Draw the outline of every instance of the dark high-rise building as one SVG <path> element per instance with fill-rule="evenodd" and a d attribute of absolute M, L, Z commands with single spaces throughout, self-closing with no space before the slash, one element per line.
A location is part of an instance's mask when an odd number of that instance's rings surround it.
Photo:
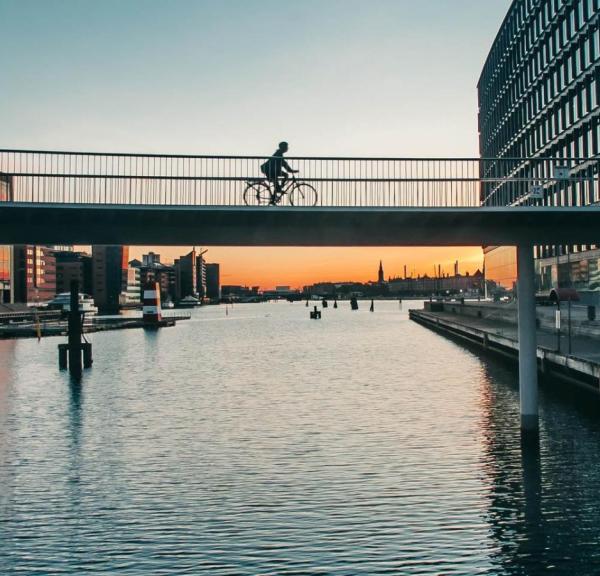
<path fill-rule="evenodd" d="M 46 246 L 22 245 L 14 245 L 13 250 L 14 294 L 14 302 L 29 304 L 43 303 L 53 299 L 56 293 L 56 262 L 53 249 Z"/>
<path fill-rule="evenodd" d="M 93 273 L 92 256 L 83 252 L 61 251 L 55 252 L 56 262 L 56 289 L 57 293 L 62 293 L 70 291 L 70 285 L 72 280 L 78 280 L 81 292 L 87 294 L 93 294 Z"/>
<path fill-rule="evenodd" d="M 207 291 L 206 293 L 207 297 L 213 300 L 219 300 L 221 297 L 220 274 L 220 265 L 217 263 L 206 263 L 206 287 Z"/>
<path fill-rule="evenodd" d="M 567 167 L 571 175 L 597 175 L 598 163 L 586 163 L 584 159 L 598 156 L 600 149 L 600 0 L 513 0 L 489 53 L 478 84 L 480 155 L 486 158 L 525 158 L 518 166 L 511 162 L 510 170 L 513 175 L 552 180 L 557 167 Z M 600 251 L 596 245 L 538 246 L 536 250 L 539 289 L 543 291 L 568 284 L 584 292 L 600 294 Z M 591 179 L 579 182 L 555 179 L 543 191 L 543 204 L 553 206 L 577 206 L 600 202 L 600 192 Z M 513 247 L 485 247 L 485 277 L 510 290 L 516 278 L 516 253 Z M 481 200 L 484 205 L 507 205 L 520 202 L 511 186 L 484 187 Z M 534 162 L 540 158 L 553 158 L 551 162 Z"/>
<path fill-rule="evenodd" d="M 117 313 L 120 307 L 124 281 L 127 283 L 128 273 L 129 248 L 125 246 L 109 245 L 93 245 L 92 250 L 93 290 L 94 301 L 100 312 L 109 313 Z"/>
<path fill-rule="evenodd" d="M 190 253 L 175 260 L 174 266 L 175 270 L 175 275 L 176 299 L 180 300 L 188 296 L 198 297 L 197 284 L 197 253 L 193 249 Z"/>
<path fill-rule="evenodd" d="M 6 245 L 0 245 L 0 304 L 12 302 L 13 297 L 12 293 L 13 281 L 13 250 L 12 246 Z"/>

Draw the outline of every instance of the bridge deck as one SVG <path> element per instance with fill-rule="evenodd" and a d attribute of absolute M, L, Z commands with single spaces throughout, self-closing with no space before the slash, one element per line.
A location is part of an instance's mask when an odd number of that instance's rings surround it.
<path fill-rule="evenodd" d="M 572 207 L 385 208 L 294 207 L 153 206 L 66 204 L 1 203 L 0 212 L 0 244 L 34 243 L 39 244 L 216 245 L 239 246 L 424 246 L 511 245 L 523 242 L 542 244 L 576 243 L 587 244 L 600 244 L 600 206 Z"/>

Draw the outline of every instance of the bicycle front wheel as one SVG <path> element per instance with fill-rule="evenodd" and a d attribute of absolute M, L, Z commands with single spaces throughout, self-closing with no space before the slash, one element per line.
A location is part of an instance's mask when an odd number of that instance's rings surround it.
<path fill-rule="evenodd" d="M 244 203 L 249 206 L 261 206 L 268 205 L 271 200 L 271 190 L 268 185 L 262 182 L 256 182 L 248 185 L 244 191 L 243 196 Z"/>
<path fill-rule="evenodd" d="M 307 207 L 315 206 L 317 204 L 318 196 L 316 190 L 310 185 L 306 183 L 298 183 L 289 194 L 289 201 L 292 206 Z"/>

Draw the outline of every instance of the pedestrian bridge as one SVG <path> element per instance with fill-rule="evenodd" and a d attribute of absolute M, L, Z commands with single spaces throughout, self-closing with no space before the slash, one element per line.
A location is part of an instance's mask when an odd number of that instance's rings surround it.
<path fill-rule="evenodd" d="M 538 428 L 536 331 L 533 245 L 538 244 L 596 244 L 600 238 L 600 212 L 599 159 L 408 159 L 386 158 L 286 158 L 300 172 L 301 181 L 315 190 L 311 202 L 266 206 L 248 205 L 247 185 L 264 185 L 259 169 L 266 157 L 250 156 L 191 156 L 78 153 L 0 150 L 0 243 L 73 244 L 132 244 L 277 245 L 284 246 L 517 245 L 519 334 L 519 376 L 522 429 Z"/>
<path fill-rule="evenodd" d="M 292 206 L 286 195 L 278 206 L 257 206 L 245 192 L 249 182 L 264 182 L 259 168 L 267 156 L 212 156 L 125 154 L 0 150 L 0 243 L 84 244 L 97 243 L 133 244 L 282 245 L 311 246 L 340 245 L 443 245 L 597 243 L 600 212 L 599 159 L 523 159 L 452 159 L 305 157 L 285 158 L 299 172 L 298 179 L 316 190 L 316 204 L 305 205 L 298 200 Z"/>

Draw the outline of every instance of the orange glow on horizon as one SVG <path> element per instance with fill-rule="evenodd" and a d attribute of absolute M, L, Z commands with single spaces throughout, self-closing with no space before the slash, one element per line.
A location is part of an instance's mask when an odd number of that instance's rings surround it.
<path fill-rule="evenodd" d="M 454 271 L 454 261 L 459 260 L 459 273 L 473 273 L 483 265 L 482 249 L 477 247 L 401 248 L 391 247 L 346 248 L 266 247 L 209 247 L 205 257 L 206 261 L 220 263 L 221 284 L 258 286 L 262 289 L 271 289 L 279 285 L 288 285 L 294 289 L 318 282 L 334 282 L 353 281 L 364 282 L 377 280 L 379 261 L 383 262 L 385 278 L 403 276 L 405 264 L 408 276 L 434 275 L 434 267 L 441 265 L 443 273 L 452 275 Z M 189 252 L 191 247 L 130 246 L 130 257 L 141 259 L 142 254 L 152 251 L 160 254 L 162 262 L 170 263 L 176 258 Z"/>

